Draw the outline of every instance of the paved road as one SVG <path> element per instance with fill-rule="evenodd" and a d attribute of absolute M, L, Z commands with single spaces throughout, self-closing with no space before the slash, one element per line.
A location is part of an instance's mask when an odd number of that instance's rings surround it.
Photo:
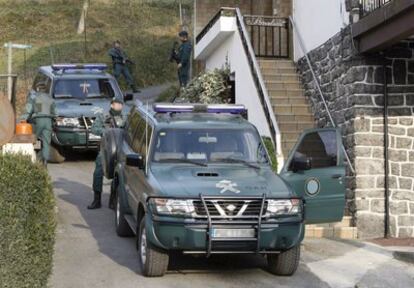
<path fill-rule="evenodd" d="M 58 224 L 54 260 L 54 267 L 51 283 L 51 287 L 89 287 L 153 287 L 239 287 L 355 287 L 356 283 L 360 287 L 414 287 L 414 267 L 393 259 L 391 255 L 384 252 L 380 253 L 372 247 L 328 240 L 309 240 L 305 242 L 300 266 L 294 277 L 276 277 L 263 270 L 265 263 L 261 257 L 251 256 L 212 257 L 212 259 L 172 256 L 168 273 L 165 277 L 151 279 L 141 276 L 137 258 L 134 238 L 118 238 L 114 230 L 114 216 L 112 211 L 106 208 L 94 211 L 87 210 L 86 206 L 92 200 L 91 181 L 94 155 L 90 155 L 88 160 L 70 160 L 61 165 L 49 165 L 49 169 L 54 185 L 58 209 Z M 106 182 L 103 202 L 107 204 L 109 187 Z"/>

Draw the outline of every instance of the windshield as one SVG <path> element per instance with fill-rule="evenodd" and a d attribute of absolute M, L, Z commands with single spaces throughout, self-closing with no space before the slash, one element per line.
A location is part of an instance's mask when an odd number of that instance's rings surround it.
<path fill-rule="evenodd" d="M 268 163 L 267 155 L 257 131 L 253 129 L 236 129 L 232 130 L 216 129 L 166 129 L 158 132 L 155 141 L 154 148 L 152 154 L 152 161 L 160 163 L 172 163 L 170 162 L 185 163 L 195 162 L 204 163 L 248 163 L 255 164 Z"/>
<path fill-rule="evenodd" d="M 74 98 L 78 99 L 93 98 L 113 98 L 115 95 L 113 87 L 109 79 L 66 79 L 62 80 L 57 80 L 54 90 L 54 98 Z"/>

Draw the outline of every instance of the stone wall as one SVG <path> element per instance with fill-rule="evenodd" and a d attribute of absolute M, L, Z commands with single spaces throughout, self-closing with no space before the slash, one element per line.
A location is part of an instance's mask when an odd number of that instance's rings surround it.
<path fill-rule="evenodd" d="M 345 145 L 356 171 L 354 175 L 348 170 L 347 185 L 347 204 L 346 213 L 353 216 L 360 238 L 382 237 L 384 232 L 384 129 L 383 122 L 384 84 L 383 62 L 385 61 L 388 81 L 389 125 L 389 148 L 391 231 L 393 236 L 401 237 L 414 236 L 414 189 L 413 185 L 414 173 L 414 128 L 413 124 L 414 112 L 414 41 L 404 41 L 387 50 L 384 54 L 358 55 L 351 37 L 351 30 L 348 27 L 330 39 L 326 43 L 310 52 L 310 58 L 327 101 L 328 106 L 336 123 L 341 129 Z M 325 108 L 314 85 L 312 76 L 304 58 L 298 61 L 298 69 L 302 77 L 306 95 L 310 100 L 315 117 L 320 127 L 330 126 Z"/>

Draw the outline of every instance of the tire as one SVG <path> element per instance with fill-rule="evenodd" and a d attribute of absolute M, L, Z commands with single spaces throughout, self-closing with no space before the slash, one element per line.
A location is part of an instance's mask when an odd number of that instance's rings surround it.
<path fill-rule="evenodd" d="M 116 128 L 105 129 L 104 135 L 102 136 L 101 145 L 100 150 L 101 148 L 102 162 L 103 166 L 104 174 L 107 179 L 113 179 L 117 158 L 117 152 L 120 141 L 122 137 L 123 130 Z"/>
<path fill-rule="evenodd" d="M 168 253 L 164 252 L 159 249 L 155 248 L 147 239 L 146 235 L 145 222 L 145 215 L 142 219 L 138 229 L 137 240 L 138 256 L 142 271 L 143 275 L 147 277 L 158 277 L 162 276 L 166 273 L 168 266 L 169 261 L 169 257 Z"/>
<path fill-rule="evenodd" d="M 64 162 L 65 161 L 65 157 L 62 154 L 61 149 L 60 149 L 54 145 L 50 145 L 49 152 L 49 158 L 48 162 L 51 163 L 55 163 L 60 164 Z"/>
<path fill-rule="evenodd" d="M 115 222 L 116 232 L 118 236 L 123 237 L 130 237 L 134 235 L 134 234 L 131 228 L 125 218 L 125 214 L 123 206 L 121 203 L 120 196 L 119 192 L 117 188 L 115 188 L 116 193 L 115 204 Z"/>
<path fill-rule="evenodd" d="M 279 254 L 267 254 L 268 269 L 270 273 L 281 276 L 290 276 L 294 274 L 298 267 L 300 256 L 300 243 L 294 247 Z"/>

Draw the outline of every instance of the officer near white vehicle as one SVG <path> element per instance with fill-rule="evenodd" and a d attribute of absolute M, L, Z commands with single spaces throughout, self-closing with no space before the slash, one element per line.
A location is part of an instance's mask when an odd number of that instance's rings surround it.
<path fill-rule="evenodd" d="M 126 116 L 122 114 L 123 107 L 124 101 L 118 98 L 113 98 L 111 101 L 111 107 L 109 112 L 106 116 L 102 113 L 98 114 L 91 128 L 91 133 L 92 133 L 98 136 L 102 136 L 106 128 L 123 128 L 126 120 Z M 96 158 L 95 165 L 95 169 L 93 175 L 93 183 L 92 187 L 94 192 L 94 197 L 93 202 L 86 208 L 91 209 L 97 209 L 101 208 L 101 198 L 103 187 L 103 181 L 104 173 L 102 163 L 102 156 L 100 152 Z"/>

